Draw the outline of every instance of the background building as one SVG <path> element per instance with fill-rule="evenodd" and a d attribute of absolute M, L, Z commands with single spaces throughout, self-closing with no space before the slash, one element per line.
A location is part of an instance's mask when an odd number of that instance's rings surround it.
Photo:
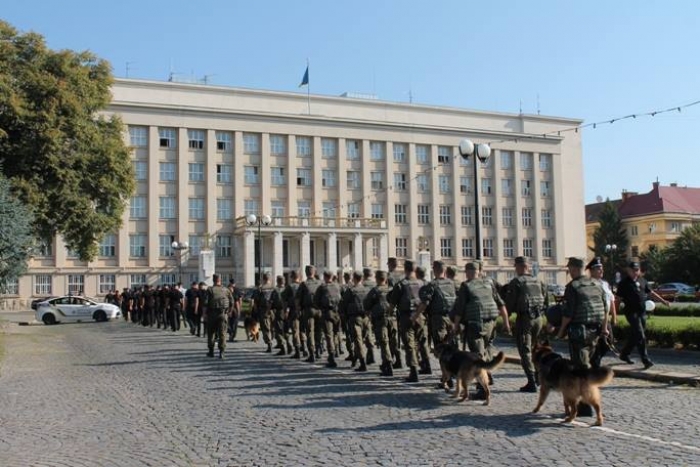
<path fill-rule="evenodd" d="M 215 250 L 217 271 L 245 286 L 254 285 L 258 254 L 257 227 L 246 226 L 245 215 L 272 215 L 272 225 L 261 227 L 262 268 L 276 275 L 314 263 L 322 269 L 349 270 L 364 266 L 385 267 L 387 257 L 416 258 L 420 247 L 451 264 L 461 265 L 475 255 L 474 217 L 481 214 L 484 261 L 487 272 L 502 282 L 513 276 L 513 257 L 524 254 L 537 262 L 542 279 L 563 284 L 565 257 L 585 255 L 583 184 L 580 132 L 561 131 L 579 125 L 581 120 L 533 115 L 520 115 L 380 101 L 353 97 L 307 96 L 303 94 L 154 81 L 116 79 L 109 112 L 119 114 L 129 129 L 124 135 L 132 149 L 137 188 L 125 214 L 123 228 L 101 240 L 99 257 L 91 263 L 80 262 L 58 238 L 31 261 L 29 273 L 16 284 L 16 294 L 23 298 L 82 291 L 99 296 L 112 289 L 151 283 L 177 282 L 182 267 L 184 283 L 197 278 L 197 255 L 210 239 Z M 457 149 L 462 138 L 491 143 L 492 151 L 488 164 L 479 164 L 479 184 L 474 186 L 472 159 L 464 162 Z M 480 189 L 481 213 L 474 212 L 473 192 Z M 189 249 L 177 252 L 171 246 L 172 241 L 189 242 Z"/>

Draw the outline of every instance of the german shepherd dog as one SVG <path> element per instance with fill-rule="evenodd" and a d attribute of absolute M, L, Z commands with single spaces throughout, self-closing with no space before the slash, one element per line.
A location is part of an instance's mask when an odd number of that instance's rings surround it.
<path fill-rule="evenodd" d="M 460 402 L 469 399 L 468 384 L 475 379 L 479 382 L 484 389 L 485 397 L 484 405 L 490 405 L 490 395 L 488 371 L 494 370 L 501 366 L 505 360 L 505 354 L 501 352 L 490 362 L 485 362 L 477 353 L 462 351 L 459 350 L 456 344 L 452 343 L 439 343 L 435 349 L 435 355 L 439 359 L 442 372 L 441 382 L 446 392 L 449 392 L 448 386 L 448 382 L 453 376 L 456 377 L 455 393 L 453 397 L 460 398 Z"/>
<path fill-rule="evenodd" d="M 592 406 L 596 413 L 596 419 L 595 426 L 601 426 L 603 422 L 602 404 L 599 387 L 610 383 L 613 377 L 613 370 L 607 367 L 584 369 L 574 367 L 571 361 L 554 352 L 548 342 L 536 344 L 533 354 L 533 362 L 538 372 L 540 386 L 539 399 L 533 413 L 537 413 L 543 405 L 550 391 L 554 390 L 562 393 L 566 417 L 565 422 L 570 423 L 577 417 L 577 405 L 581 401 Z"/>
<path fill-rule="evenodd" d="M 251 340 L 256 343 L 259 341 L 260 333 L 260 323 L 254 318 L 249 316 L 244 319 L 244 325 L 246 333 L 247 340 Z"/>

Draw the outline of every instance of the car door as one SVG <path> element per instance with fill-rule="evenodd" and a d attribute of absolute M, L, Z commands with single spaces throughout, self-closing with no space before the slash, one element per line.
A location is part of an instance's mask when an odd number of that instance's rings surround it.
<path fill-rule="evenodd" d="M 81 298 L 77 298 L 76 313 L 80 320 L 85 321 L 92 319 L 92 314 L 94 306 L 91 302 L 85 299 Z"/>
<path fill-rule="evenodd" d="M 77 319 L 75 315 L 75 307 L 73 304 L 73 297 L 60 297 L 50 302 L 58 314 L 57 319 L 60 321 L 74 321 Z"/>

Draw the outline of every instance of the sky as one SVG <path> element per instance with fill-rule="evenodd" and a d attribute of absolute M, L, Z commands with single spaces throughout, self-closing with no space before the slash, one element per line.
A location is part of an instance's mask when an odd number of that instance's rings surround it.
<path fill-rule="evenodd" d="M 42 33 L 51 49 L 90 50 L 111 62 L 116 76 L 147 79 L 167 80 L 172 72 L 176 79 L 206 79 L 213 84 L 296 92 L 309 60 L 311 94 L 338 95 L 344 92 L 375 94 L 381 100 L 447 106 L 491 111 L 537 113 L 595 122 L 683 105 L 700 100 L 700 2 L 689 0 L 643 1 L 495 0 L 476 2 L 469 0 L 254 0 L 139 0 L 102 1 L 94 0 L 4 0 L 0 17 L 21 31 Z M 648 192 L 654 181 L 700 187 L 700 105 L 676 112 L 606 124 L 583 130 L 585 202 L 595 202 L 597 197 L 618 199 L 622 190 Z"/>

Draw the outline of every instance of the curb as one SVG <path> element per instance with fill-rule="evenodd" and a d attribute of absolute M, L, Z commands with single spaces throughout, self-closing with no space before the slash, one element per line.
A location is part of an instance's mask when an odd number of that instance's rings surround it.
<path fill-rule="evenodd" d="M 644 380 L 672 384 L 683 384 L 695 387 L 700 387 L 700 376 L 685 373 L 652 371 L 646 370 L 613 368 L 614 374 L 619 377 Z M 520 357 L 511 355 L 506 355 L 505 363 L 521 365 L 521 361 Z"/>

